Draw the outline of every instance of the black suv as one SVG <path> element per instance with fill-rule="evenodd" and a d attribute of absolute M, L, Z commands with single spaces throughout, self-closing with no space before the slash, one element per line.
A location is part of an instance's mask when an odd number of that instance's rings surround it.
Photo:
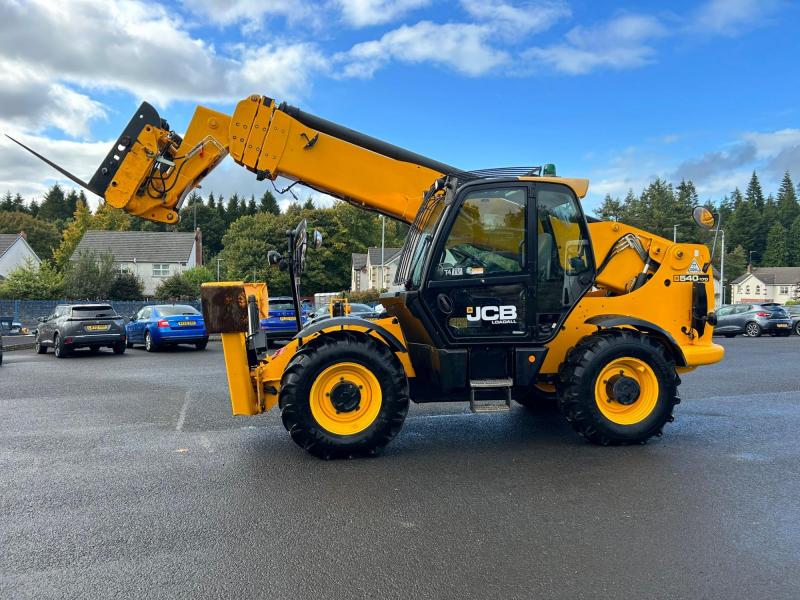
<path fill-rule="evenodd" d="M 87 347 L 96 352 L 103 346 L 113 349 L 114 354 L 124 354 L 126 347 L 126 336 L 123 318 L 108 304 L 71 304 L 57 306 L 53 314 L 40 319 L 36 332 L 35 347 L 37 353 L 46 354 L 49 347 L 53 347 L 56 358 L 63 358 L 76 348 Z"/>

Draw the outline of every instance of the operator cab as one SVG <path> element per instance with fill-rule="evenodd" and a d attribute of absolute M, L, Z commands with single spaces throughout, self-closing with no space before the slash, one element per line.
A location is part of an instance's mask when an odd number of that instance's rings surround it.
<path fill-rule="evenodd" d="M 429 192 L 407 237 L 395 283 L 404 289 L 380 298 L 389 313 L 398 318 L 406 336 L 413 367 L 438 384 L 438 389 L 418 390 L 415 399 L 426 394 L 437 397 L 449 394 L 460 400 L 474 382 L 489 380 L 509 382 L 509 386 L 528 386 L 534 381 L 546 351 L 545 344 L 555 336 L 569 312 L 594 283 L 595 265 L 588 229 L 578 197 L 569 185 L 530 178 L 476 178 L 462 183 L 450 176 L 439 181 Z"/>

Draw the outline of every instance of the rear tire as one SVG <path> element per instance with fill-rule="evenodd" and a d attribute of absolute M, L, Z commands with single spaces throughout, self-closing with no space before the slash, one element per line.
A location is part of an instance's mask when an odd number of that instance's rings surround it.
<path fill-rule="evenodd" d="M 208 344 L 208 340 L 205 340 L 200 342 L 196 342 L 195 345 L 196 350 L 201 351 L 205 350 Z"/>
<path fill-rule="evenodd" d="M 748 337 L 760 337 L 762 334 L 762 330 L 759 324 L 755 322 L 748 322 L 745 327 L 745 335 Z"/>
<path fill-rule="evenodd" d="M 654 435 L 660 435 L 665 424 L 673 420 L 673 407 L 680 402 L 677 391 L 680 380 L 675 369 L 675 364 L 662 345 L 649 336 L 635 331 L 607 329 L 583 338 L 569 353 L 559 373 L 559 409 L 574 429 L 590 442 L 602 445 L 621 445 L 645 442 Z"/>
<path fill-rule="evenodd" d="M 732 338 L 736 337 L 736 334 L 724 334 L 724 337 L 729 338 L 729 339 Z"/>
<path fill-rule="evenodd" d="M 113 345 L 112 349 L 114 354 L 117 355 L 121 355 L 125 353 L 126 349 L 126 344 L 122 342 L 118 342 Z"/>
<path fill-rule="evenodd" d="M 69 355 L 69 351 L 66 346 L 63 342 L 59 334 L 56 334 L 54 340 L 54 354 L 56 358 L 64 358 Z"/>
<path fill-rule="evenodd" d="M 47 346 L 43 345 L 40 340 L 38 336 L 37 336 L 34 348 L 37 355 L 38 354 L 46 354 L 47 352 Z"/>
<path fill-rule="evenodd" d="M 408 410 L 409 400 L 408 382 L 402 366 L 386 345 L 365 336 L 347 333 L 340 336 L 323 336 L 318 343 L 303 348 L 291 359 L 284 373 L 279 398 L 282 422 L 296 444 L 315 456 L 326 459 L 376 455 L 395 437 L 401 428 Z"/>
<path fill-rule="evenodd" d="M 800 336 L 800 321 L 798 321 L 794 326 L 794 331 L 796 335 Z"/>
<path fill-rule="evenodd" d="M 144 338 L 144 344 L 146 352 L 156 352 L 158 348 L 156 344 L 153 341 L 150 332 L 146 330 Z"/>

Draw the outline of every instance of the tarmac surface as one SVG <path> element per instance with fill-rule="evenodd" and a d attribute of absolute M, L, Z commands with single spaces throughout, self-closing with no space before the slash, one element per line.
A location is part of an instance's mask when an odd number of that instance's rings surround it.
<path fill-rule="evenodd" d="M 464 405 L 412 405 L 401 433 L 380 458 L 323 462 L 294 446 L 275 412 L 255 418 L 230 416 L 220 343 L 212 343 L 206 352 L 179 349 L 150 354 L 138 349 L 116 357 L 109 351 L 60 360 L 28 350 L 6 353 L 0 382 L 0 598 L 584 598 L 800 598 L 800 416 L 799 337 L 720 340 L 729 353 L 723 363 L 685 375 L 675 422 L 645 447 L 597 448 L 579 439 L 555 411 L 530 412 L 516 405 L 508 414 L 471 415 Z"/>

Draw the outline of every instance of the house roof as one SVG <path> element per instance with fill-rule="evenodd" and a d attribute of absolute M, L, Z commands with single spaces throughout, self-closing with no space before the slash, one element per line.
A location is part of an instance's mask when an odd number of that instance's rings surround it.
<path fill-rule="evenodd" d="M 72 261 L 82 252 L 102 252 L 112 254 L 116 262 L 131 262 L 135 259 L 140 262 L 185 263 L 190 259 L 191 253 L 195 240 L 195 232 L 153 232 L 131 231 L 109 231 L 87 230 L 71 257 Z"/>
<path fill-rule="evenodd" d="M 20 236 L 17 234 L 0 234 L 0 256 L 2 256 L 14 243 L 18 238 Z"/>
<path fill-rule="evenodd" d="M 800 267 L 767 267 L 763 268 L 754 268 L 751 273 L 746 273 L 734 280 L 731 284 L 738 284 L 744 281 L 751 274 L 762 282 L 767 285 L 791 285 L 800 283 Z"/>
<path fill-rule="evenodd" d="M 373 265 L 381 265 L 381 247 L 368 247 L 369 263 Z M 383 247 L 384 255 L 384 263 L 387 264 L 393 261 L 401 252 L 402 248 Z"/>
<path fill-rule="evenodd" d="M 367 255 L 364 253 L 351 253 L 352 266 L 353 270 L 359 270 L 363 269 L 366 265 L 367 259 Z"/>

